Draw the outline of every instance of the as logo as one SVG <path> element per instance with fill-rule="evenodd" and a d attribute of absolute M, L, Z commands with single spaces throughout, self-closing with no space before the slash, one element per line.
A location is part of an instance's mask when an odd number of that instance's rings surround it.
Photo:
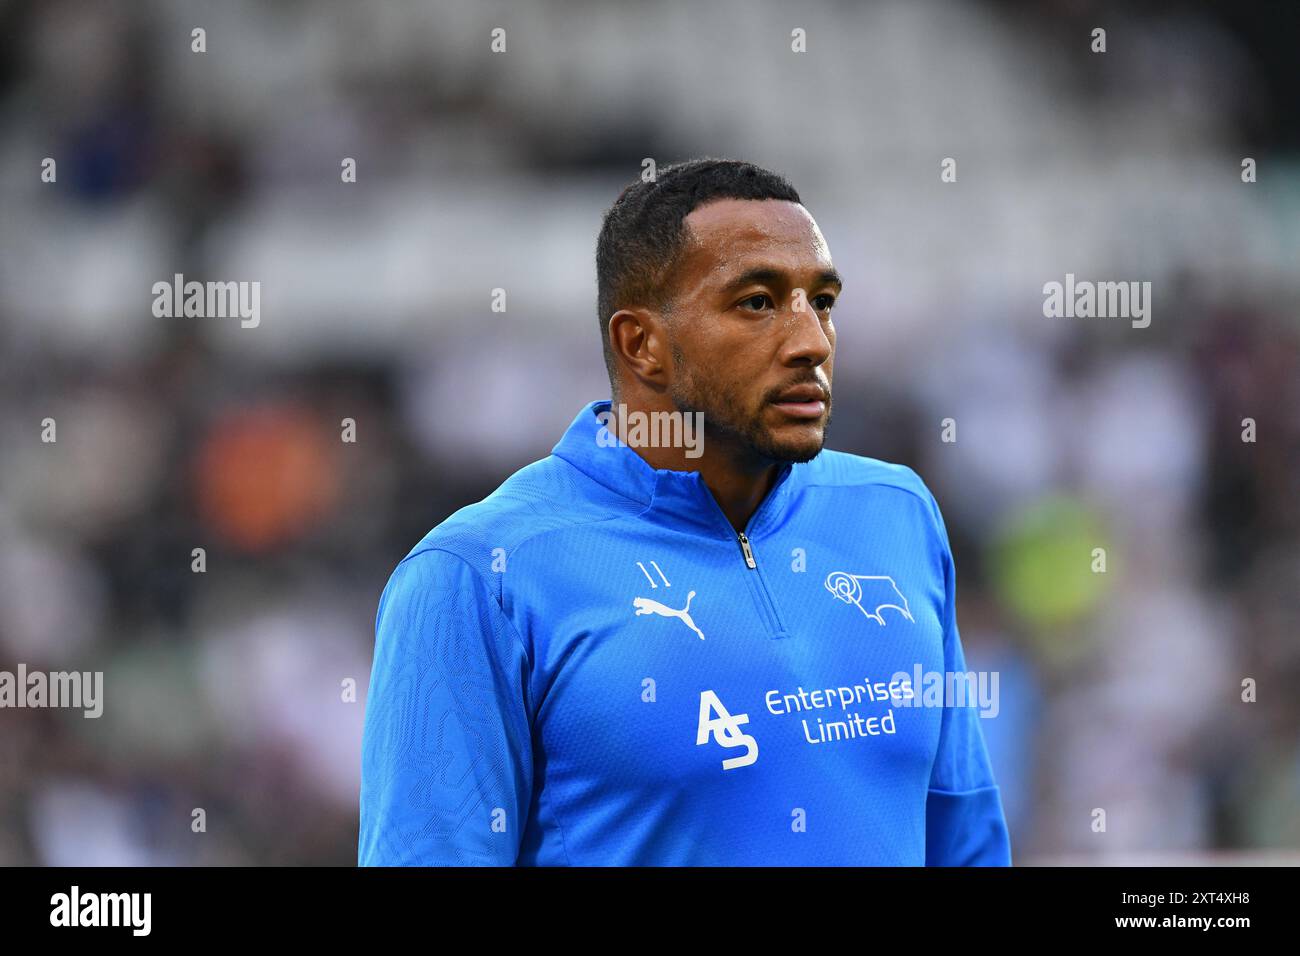
<path fill-rule="evenodd" d="M 722 761 L 723 770 L 728 770 L 751 765 L 757 760 L 758 748 L 755 739 L 739 730 L 740 726 L 749 722 L 748 714 L 730 715 L 713 690 L 701 691 L 697 746 L 707 743 L 710 736 L 720 745 L 726 748 L 747 747 L 746 753 L 739 756 L 727 758 Z"/>

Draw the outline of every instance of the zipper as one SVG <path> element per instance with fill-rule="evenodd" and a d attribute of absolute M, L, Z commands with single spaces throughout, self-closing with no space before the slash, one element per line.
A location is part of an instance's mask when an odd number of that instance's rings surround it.
<path fill-rule="evenodd" d="M 738 538 L 747 566 L 751 569 L 757 570 L 757 566 L 747 536 L 742 532 L 738 532 Z"/>
<path fill-rule="evenodd" d="M 704 492 L 713 505 L 716 515 L 728 532 L 733 533 L 740 547 L 746 567 L 755 572 L 757 589 L 759 593 L 759 602 L 768 619 L 768 625 L 773 639 L 788 637 L 788 635 L 762 573 L 757 564 L 750 541 L 745 531 L 736 532 L 710 492 L 706 488 Z M 747 524 L 746 529 L 752 528 L 758 519 L 770 505 L 778 488 L 774 486 Z M 787 470 L 778 484 L 789 479 L 791 473 Z"/>
<path fill-rule="evenodd" d="M 749 539 L 744 532 L 738 532 L 737 537 L 747 567 L 755 572 L 757 588 L 764 608 L 767 614 L 774 639 L 788 636 L 763 575 L 757 565 Z"/>

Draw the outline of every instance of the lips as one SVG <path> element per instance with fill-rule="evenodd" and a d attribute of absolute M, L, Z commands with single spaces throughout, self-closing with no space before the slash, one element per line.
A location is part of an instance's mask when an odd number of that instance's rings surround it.
<path fill-rule="evenodd" d="M 819 419 L 825 412 L 829 395 L 820 385 L 807 384 L 790 388 L 780 394 L 773 402 L 776 407 L 791 417 L 803 419 Z"/>
<path fill-rule="evenodd" d="M 779 404 L 788 403 L 825 402 L 827 398 L 826 390 L 816 384 L 808 384 L 793 387 L 780 394 L 774 401 Z"/>

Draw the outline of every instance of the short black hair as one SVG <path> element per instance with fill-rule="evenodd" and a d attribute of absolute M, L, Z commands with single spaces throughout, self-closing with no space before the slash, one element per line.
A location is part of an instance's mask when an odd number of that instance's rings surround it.
<path fill-rule="evenodd" d="M 604 356 L 612 389 L 617 389 L 615 360 L 608 335 L 608 320 L 618 310 L 639 304 L 661 311 L 671 310 L 673 286 L 671 275 L 686 244 L 685 218 L 698 207 L 717 199 L 783 200 L 803 204 L 798 193 L 784 177 L 758 166 L 742 161 L 704 157 L 666 166 L 649 182 L 639 178 L 625 188 L 604 217 L 596 248 L 598 310 Z"/>

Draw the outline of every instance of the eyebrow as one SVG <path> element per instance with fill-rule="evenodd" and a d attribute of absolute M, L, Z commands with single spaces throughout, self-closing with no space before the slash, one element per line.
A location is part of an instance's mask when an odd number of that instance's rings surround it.
<path fill-rule="evenodd" d="M 778 285 L 786 280 L 786 272 L 775 268 L 760 266 L 748 270 L 727 282 L 719 291 L 719 295 L 725 296 L 738 291 L 742 288 L 754 284 Z M 812 285 L 817 287 L 829 285 L 840 291 L 843 286 L 842 276 L 833 268 L 820 271 Z"/>

